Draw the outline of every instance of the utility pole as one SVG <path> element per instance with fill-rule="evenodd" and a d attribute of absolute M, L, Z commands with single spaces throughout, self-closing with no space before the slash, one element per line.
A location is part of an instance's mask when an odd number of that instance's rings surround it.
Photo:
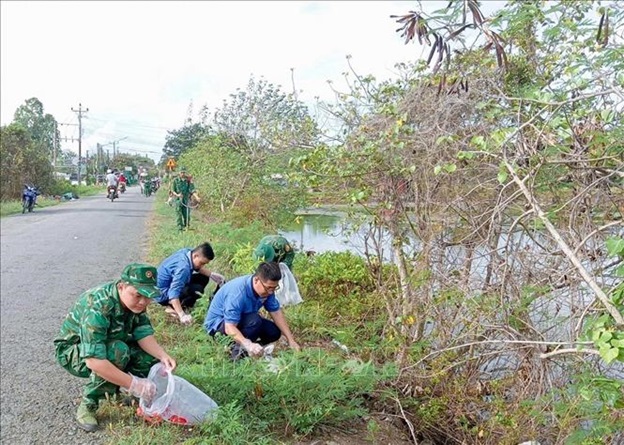
<path fill-rule="evenodd" d="M 56 164 L 57 160 L 57 155 L 59 144 L 58 124 L 55 120 L 54 138 L 53 159 L 53 165 L 55 173 L 55 180 L 56 178 L 56 168 L 57 168 Z"/>
<path fill-rule="evenodd" d="M 83 109 L 81 103 L 80 103 L 77 111 L 72 106 L 71 110 L 78 113 L 79 130 L 78 141 L 78 184 L 81 185 L 81 158 L 82 150 L 81 152 L 82 130 L 82 121 L 83 113 L 89 112 L 88 108 Z"/>

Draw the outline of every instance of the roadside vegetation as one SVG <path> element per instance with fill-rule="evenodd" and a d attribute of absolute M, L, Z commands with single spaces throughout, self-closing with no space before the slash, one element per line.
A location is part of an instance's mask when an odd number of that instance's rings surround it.
<path fill-rule="evenodd" d="M 622 223 L 624 171 L 624 60 L 622 56 L 624 6 L 616 2 L 509 2 L 491 18 L 484 18 L 476 2 L 449 2 L 449 7 L 429 16 L 413 11 L 395 16 L 405 41 L 429 47 L 429 61 L 397 65 L 398 79 L 384 82 L 358 72 L 347 58 L 346 89 L 335 87 L 336 103 L 318 105 L 331 117 L 332 129 L 322 128 L 293 93 L 254 77 L 212 114 L 204 109 L 168 138 L 165 153 L 190 169 L 203 200 L 192 232 L 174 236 L 172 214 L 159 201 L 150 260 L 157 262 L 175 249 L 208 239 L 216 246 L 218 268 L 230 277 L 252 270 L 251 247 L 263 234 L 275 232 L 293 219 L 296 208 L 327 203 L 350 204 L 353 227 L 368 228 L 365 255 L 325 253 L 309 257 L 299 252 L 294 269 L 305 303 L 286 310 L 305 351 L 298 355 L 279 349 L 280 372 L 273 376 L 260 360 L 234 366 L 225 361 L 224 345 L 207 339 L 201 327 L 207 301 L 194 312 L 196 326 L 186 330 L 170 324 L 152 307 L 160 334 L 180 360 L 180 374 L 212 396 L 223 408 L 218 419 L 191 431 L 170 426 L 138 430 L 153 443 L 166 443 L 173 430 L 182 443 L 286 443 L 326 436 L 337 428 L 352 428 L 372 443 L 385 443 L 374 413 L 396 421 L 406 439 L 441 444 L 515 444 L 534 439 L 543 444 L 594 445 L 624 442 L 624 318 L 624 229 Z M 138 436 L 117 438 L 122 443 L 143 443 Z M 481 44 L 467 46 L 469 31 Z M 384 251 L 383 237 L 389 237 L 392 252 Z"/>
<path fill-rule="evenodd" d="M 37 198 L 35 209 L 57 205 L 64 202 L 61 198 L 63 194 L 69 193 L 73 193 L 79 197 L 96 195 L 103 192 L 103 187 L 92 185 L 87 186 L 81 185 L 72 185 L 67 181 L 55 181 L 52 186 L 47 189 L 52 194 L 39 196 Z M 0 217 L 15 214 L 22 213 L 22 202 L 18 199 L 6 199 L 0 201 Z"/>
<path fill-rule="evenodd" d="M 427 61 L 397 64 L 398 77 L 385 81 L 357 72 L 348 56 L 344 88 L 332 85 L 336 102 L 317 104 L 326 118 L 313 117 L 294 86 L 291 94 L 262 78 L 251 78 L 247 86 L 230 95 L 219 110 L 190 110 L 184 127 L 168 133 L 162 164 L 172 156 L 192 174 L 203 202 L 191 221 L 193 230 L 177 234 L 172 209 L 165 204 L 167 184 L 157 193 L 148 260 L 155 264 L 177 249 L 210 241 L 218 255 L 212 266 L 228 278 L 253 271 L 252 248 L 262 236 L 290 224 L 297 209 L 330 203 L 348 207 L 351 226 L 365 230 L 368 249 L 361 255 L 329 252 L 309 256 L 299 251 L 293 268 L 305 303 L 286 309 L 286 315 L 304 351 L 295 354 L 280 344 L 276 351 L 277 373 L 259 359 L 230 364 L 224 339 L 209 339 L 201 326 L 213 288 L 193 311 L 194 326 L 183 328 L 167 319 L 161 307 L 149 307 L 159 338 L 179 362 L 178 374 L 200 388 L 221 406 L 217 418 L 200 426 L 150 425 L 135 417 L 135 408 L 103 407 L 111 423 L 111 444 L 246 444 L 309 443 L 343 433 L 344 443 L 405 443 L 515 445 L 532 439 L 543 445 L 600 445 L 624 443 L 624 117 L 624 5 L 620 2 L 560 1 L 509 1 L 491 17 L 484 17 L 476 0 L 454 1 L 433 15 L 401 10 L 393 17 L 406 44 L 420 44 L 430 53 Z M 11 137 L 22 137 L 19 128 L 11 128 Z"/>

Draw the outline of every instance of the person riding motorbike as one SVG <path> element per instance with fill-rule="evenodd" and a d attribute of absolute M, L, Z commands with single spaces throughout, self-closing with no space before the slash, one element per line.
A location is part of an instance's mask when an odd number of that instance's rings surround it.
<path fill-rule="evenodd" d="M 118 179 L 111 169 L 110 168 L 107 172 L 106 178 L 107 184 L 107 191 L 109 198 L 111 193 L 114 193 L 114 197 L 118 199 Z"/>
<path fill-rule="evenodd" d="M 127 180 L 125 176 L 122 171 L 122 173 L 120 173 L 118 180 L 118 188 L 121 193 L 124 193 L 126 188 Z"/>

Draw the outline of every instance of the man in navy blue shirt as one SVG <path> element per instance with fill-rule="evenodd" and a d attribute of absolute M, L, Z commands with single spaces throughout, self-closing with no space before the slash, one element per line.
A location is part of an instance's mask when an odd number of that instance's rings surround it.
<path fill-rule="evenodd" d="M 205 266 L 216 257 L 210 243 L 206 242 L 193 249 L 185 248 L 179 250 L 164 260 L 157 269 L 157 285 L 161 293 L 155 300 L 166 308 L 167 312 L 178 317 L 183 324 L 192 324 L 192 316 L 184 311 L 192 308 L 203 293 L 210 279 L 219 285 L 224 284 L 224 276 L 208 270 Z"/>
<path fill-rule="evenodd" d="M 298 351 L 300 347 L 294 338 L 274 293 L 278 289 L 281 275 L 278 263 L 261 262 L 253 275 L 247 275 L 236 278 L 228 282 L 219 289 L 212 300 L 204 322 L 204 327 L 209 335 L 214 335 L 218 332 L 230 336 L 235 342 L 231 351 L 231 359 L 236 360 L 247 355 L 258 356 L 263 353 L 263 346 L 278 340 L 282 334 L 287 338 L 290 347 Z M 261 317 L 258 312 L 263 306 L 271 316 L 272 321 Z"/>

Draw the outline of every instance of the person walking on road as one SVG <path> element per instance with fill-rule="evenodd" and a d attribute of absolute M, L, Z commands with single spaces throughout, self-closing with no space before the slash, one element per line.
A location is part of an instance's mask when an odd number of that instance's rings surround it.
<path fill-rule="evenodd" d="M 254 251 L 253 255 L 255 259 L 262 261 L 279 263 L 282 262 L 292 271 L 295 254 L 293 247 L 285 237 L 278 235 L 269 235 L 262 238 Z"/>
<path fill-rule="evenodd" d="M 174 199 L 174 204 L 176 212 L 176 220 L 178 231 L 188 230 L 190 223 L 190 216 L 191 210 L 190 206 L 191 196 L 197 202 L 201 201 L 195 189 L 194 183 L 186 176 L 186 168 L 181 167 L 179 174 L 179 176 L 172 181 L 170 191 Z"/>
<path fill-rule="evenodd" d="M 168 313 L 177 317 L 181 323 L 187 325 L 192 323 L 192 317 L 186 311 L 192 308 L 203 293 L 206 286 L 211 278 L 219 286 L 223 284 L 225 280 L 221 274 L 208 270 L 205 266 L 216 257 L 212 247 L 207 241 L 193 249 L 185 248 L 179 250 L 161 262 L 158 268 L 158 276 L 157 285 L 161 293 L 156 299 L 161 305 L 165 306 Z"/>
<path fill-rule="evenodd" d="M 274 262 L 262 262 L 257 268 L 253 275 L 247 275 L 236 278 L 224 284 L 216 293 L 210 305 L 204 321 L 204 328 L 211 337 L 219 333 L 230 336 L 234 342 L 231 349 L 231 359 L 235 361 L 248 355 L 255 356 L 261 355 L 264 351 L 263 346 L 277 341 L 283 333 L 291 348 L 299 351 L 300 347 L 295 340 L 275 295 L 275 291 L 279 288 L 279 282 L 281 278 L 281 272 L 278 264 Z M 272 321 L 262 317 L 258 312 L 263 306 L 268 312 Z"/>
<path fill-rule="evenodd" d="M 159 293 L 155 268 L 146 264 L 132 263 L 124 268 L 119 280 L 103 284 L 83 293 L 71 308 L 63 323 L 59 334 L 54 340 L 56 359 L 60 365 L 72 375 L 90 379 L 83 391 L 83 397 L 76 414 L 77 424 L 89 433 L 99 428 L 96 416 L 99 401 L 107 396 L 116 394 L 121 386 L 132 396 L 148 401 L 155 396 L 155 384 L 146 378 L 152 365 L 159 361 L 168 369 L 175 370 L 176 362 L 160 345 L 154 337 L 154 330 L 145 312 L 146 308 Z"/>

